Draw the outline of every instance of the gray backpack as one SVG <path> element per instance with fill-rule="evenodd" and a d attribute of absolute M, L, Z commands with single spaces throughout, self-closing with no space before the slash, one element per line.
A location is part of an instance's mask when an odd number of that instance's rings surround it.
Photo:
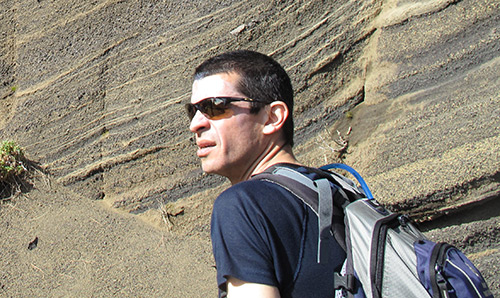
<path fill-rule="evenodd" d="M 317 259 L 318 263 L 324 262 L 322 255 L 325 245 L 321 245 L 333 237 L 345 249 L 347 257 L 341 272 L 336 272 L 333 280 L 336 290 L 336 297 L 475 297 L 493 297 L 480 273 L 462 252 L 448 244 L 429 241 L 410 221 L 407 216 L 390 212 L 375 200 L 362 177 L 353 169 L 343 164 L 330 164 L 319 169 L 307 168 L 309 172 L 315 172 L 320 178 L 313 180 L 296 170 L 297 166 L 286 164 L 278 164 L 253 178 L 278 184 L 291 192 L 300 199 L 318 215 L 319 230 Z M 359 181 L 360 188 L 351 180 L 337 173 L 325 171 L 332 168 L 340 168 L 348 171 Z M 333 190 L 330 181 L 336 186 Z"/>

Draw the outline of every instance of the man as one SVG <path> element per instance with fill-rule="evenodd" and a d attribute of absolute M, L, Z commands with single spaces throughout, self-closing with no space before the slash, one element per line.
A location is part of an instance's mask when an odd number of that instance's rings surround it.
<path fill-rule="evenodd" d="M 190 130 L 196 135 L 197 153 L 204 172 L 226 176 L 233 185 L 218 196 L 214 204 L 211 235 L 217 270 L 217 279 L 221 296 L 236 297 L 333 297 L 333 271 L 339 270 L 345 258 L 345 253 L 336 241 L 332 241 L 328 250 L 331 254 L 328 264 L 317 264 L 318 219 L 316 215 L 300 200 L 287 190 L 271 182 L 249 178 L 277 164 L 286 164 L 313 178 L 315 174 L 299 164 L 292 152 L 293 140 L 293 91 L 289 77 L 281 66 L 270 57 L 253 51 L 234 51 L 211 58 L 196 68 L 192 90 L 191 103 L 186 106 L 191 121 Z"/>

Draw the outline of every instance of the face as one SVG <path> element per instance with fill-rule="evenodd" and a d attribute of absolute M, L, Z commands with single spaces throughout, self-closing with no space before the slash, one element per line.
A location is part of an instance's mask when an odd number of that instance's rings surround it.
<path fill-rule="evenodd" d="M 226 177 L 233 181 L 238 180 L 241 176 L 250 171 L 265 149 L 263 129 L 266 122 L 264 108 L 257 114 L 250 114 L 250 102 L 239 101 L 230 103 L 229 108 L 224 115 L 209 119 L 198 110 L 190 123 L 190 131 L 196 135 L 197 155 L 201 160 L 203 170 L 208 173 L 218 174 Z M 233 73 L 221 73 L 196 80 L 193 84 L 191 103 L 195 104 L 208 97 L 246 97 L 236 90 L 236 86 L 240 75 Z"/>

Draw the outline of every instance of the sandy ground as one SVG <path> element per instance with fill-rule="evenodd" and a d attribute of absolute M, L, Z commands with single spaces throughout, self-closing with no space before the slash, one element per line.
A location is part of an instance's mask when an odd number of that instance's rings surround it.
<path fill-rule="evenodd" d="M 210 242 L 207 234 L 187 237 L 178 233 L 156 228 L 134 216 L 114 211 L 101 201 L 91 201 L 60 187 L 51 179 L 41 176 L 36 179 L 36 189 L 0 204 L 0 246 L 2 250 L 0 256 L 0 297 L 216 297 L 215 272 L 212 260 Z"/>

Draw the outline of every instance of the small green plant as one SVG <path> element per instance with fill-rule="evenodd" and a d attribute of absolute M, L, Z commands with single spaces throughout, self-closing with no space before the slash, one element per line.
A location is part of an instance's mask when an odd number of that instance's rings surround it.
<path fill-rule="evenodd" d="M 22 149 L 16 143 L 12 141 L 3 141 L 0 146 L 0 180 L 5 180 L 12 176 L 18 176 L 22 175 L 26 171 L 26 167 L 24 165 L 24 153 Z"/>
<path fill-rule="evenodd" d="M 12 85 L 11 90 L 13 93 L 16 92 L 18 87 L 17 86 L 13 86 Z"/>
<path fill-rule="evenodd" d="M 353 114 L 352 111 L 346 111 L 345 113 L 345 117 L 349 119 L 352 119 L 353 118 Z"/>
<path fill-rule="evenodd" d="M 0 199 L 7 194 L 11 194 L 15 192 L 20 191 L 23 179 L 27 171 L 23 149 L 14 142 L 12 141 L 4 141 L 0 143 Z"/>

